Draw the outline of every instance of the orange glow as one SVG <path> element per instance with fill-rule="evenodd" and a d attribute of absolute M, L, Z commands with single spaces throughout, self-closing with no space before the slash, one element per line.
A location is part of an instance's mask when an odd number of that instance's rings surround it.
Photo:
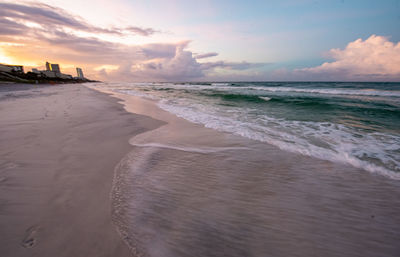
<path fill-rule="evenodd" d="M 5 54 L 2 48 L 0 48 L 0 63 L 7 64 L 13 64 L 14 62 L 13 58 L 10 57 Z"/>

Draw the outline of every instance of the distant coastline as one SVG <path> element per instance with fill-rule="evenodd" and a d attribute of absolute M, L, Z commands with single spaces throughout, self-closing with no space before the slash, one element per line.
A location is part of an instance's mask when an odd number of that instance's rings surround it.
<path fill-rule="evenodd" d="M 87 79 L 86 78 L 82 79 L 73 79 L 51 78 L 35 78 L 31 76 L 30 72 L 29 72 L 25 74 L 8 74 L 14 77 L 10 77 L 2 73 L 0 73 L 0 84 L 8 83 L 17 83 L 36 84 L 61 84 L 78 83 L 99 82 L 99 81 Z"/>
<path fill-rule="evenodd" d="M 23 66 L 19 65 L 12 65 L 0 64 L 0 83 L 16 83 L 39 84 L 57 84 L 76 83 L 99 82 L 99 81 L 89 79 L 84 77 L 83 73 L 81 68 L 76 68 L 78 77 L 73 77 L 72 75 L 66 74 L 62 74 L 58 64 L 51 64 L 46 61 L 46 70 L 39 70 L 35 68 L 25 74 Z"/>

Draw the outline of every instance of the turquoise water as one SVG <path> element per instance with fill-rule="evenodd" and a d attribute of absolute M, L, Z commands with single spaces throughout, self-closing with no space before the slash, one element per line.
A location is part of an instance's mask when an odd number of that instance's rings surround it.
<path fill-rule="evenodd" d="M 252 139 L 272 144 L 284 150 L 323 159 L 347 164 L 396 179 L 400 179 L 400 83 L 365 83 L 269 82 L 242 82 L 238 83 L 134 83 L 108 84 L 107 86 L 118 92 L 150 98 L 156 100 L 161 108 L 190 121 L 202 124 L 207 127 L 243 136 Z"/>

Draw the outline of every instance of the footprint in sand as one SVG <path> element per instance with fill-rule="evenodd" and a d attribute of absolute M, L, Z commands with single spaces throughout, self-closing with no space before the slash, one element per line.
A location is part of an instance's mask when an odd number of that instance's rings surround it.
<path fill-rule="evenodd" d="M 39 227 L 37 226 L 32 226 L 26 230 L 26 234 L 24 239 L 22 240 L 21 245 L 26 248 L 31 248 L 35 246 L 37 242 L 37 240 L 36 235 L 39 229 Z"/>

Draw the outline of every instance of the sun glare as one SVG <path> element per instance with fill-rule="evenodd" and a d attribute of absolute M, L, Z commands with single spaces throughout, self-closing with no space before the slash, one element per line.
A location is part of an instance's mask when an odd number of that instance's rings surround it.
<path fill-rule="evenodd" d="M 13 64 L 13 59 L 5 55 L 4 51 L 0 48 L 0 63 L 7 64 Z"/>

